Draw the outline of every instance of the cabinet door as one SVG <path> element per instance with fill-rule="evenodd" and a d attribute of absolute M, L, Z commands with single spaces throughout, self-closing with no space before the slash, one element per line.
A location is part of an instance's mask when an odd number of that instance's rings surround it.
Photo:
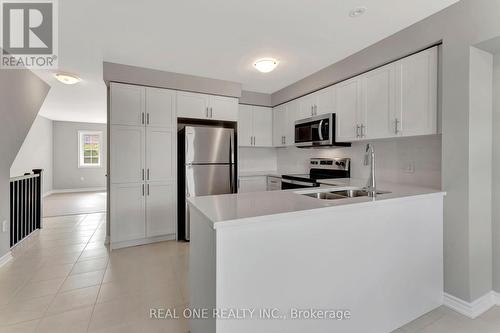
<path fill-rule="evenodd" d="M 146 185 L 146 237 L 152 237 L 172 234 L 176 234 L 176 211 L 177 207 L 176 196 L 176 189 L 175 182 L 148 182 Z"/>
<path fill-rule="evenodd" d="M 129 126 L 111 125 L 110 148 L 110 179 L 111 183 L 135 183 L 143 181 L 145 176 L 145 127 L 141 126 Z"/>
<path fill-rule="evenodd" d="M 394 63 L 369 72 L 362 76 L 363 90 L 363 96 L 362 115 L 361 119 L 366 119 L 366 122 L 357 120 L 364 125 L 364 129 L 365 139 L 389 138 L 396 135 L 395 126 L 395 122 L 393 118 L 395 105 L 395 68 Z"/>
<path fill-rule="evenodd" d="M 253 107 L 248 105 L 239 105 L 238 126 L 238 146 L 248 147 L 253 145 L 253 138 L 252 140 L 253 132 Z"/>
<path fill-rule="evenodd" d="M 335 86 L 332 86 L 321 90 L 315 93 L 315 102 L 314 107 L 315 115 L 327 114 L 336 112 L 335 109 L 336 90 Z"/>
<path fill-rule="evenodd" d="M 145 192 L 144 183 L 132 183 L 128 184 L 111 184 L 110 192 L 111 240 L 112 242 L 129 241 L 127 240 L 141 239 L 145 237 Z"/>
<path fill-rule="evenodd" d="M 354 79 L 347 80 L 336 85 L 337 93 L 336 120 L 336 140 L 339 142 L 343 142 L 356 141 L 358 138 L 357 126 L 359 126 L 358 120 L 361 104 L 361 84 L 359 78 L 352 78 Z"/>
<path fill-rule="evenodd" d="M 175 100 L 176 92 L 171 90 L 154 88 L 146 88 L 146 124 L 151 126 L 166 127 L 170 128 L 175 126 L 176 120 L 175 121 L 176 113 L 175 109 L 176 105 Z"/>
<path fill-rule="evenodd" d="M 296 101 L 292 101 L 286 104 L 286 110 L 284 118 L 284 126 L 285 146 L 295 146 L 295 121 L 301 119 L 299 115 L 299 103 Z"/>
<path fill-rule="evenodd" d="M 209 96 L 207 95 L 187 92 L 177 92 L 177 113 L 178 117 L 204 119 L 208 119 Z"/>
<path fill-rule="evenodd" d="M 267 186 L 266 190 L 268 191 L 272 191 L 281 190 L 281 178 L 277 177 L 267 176 Z"/>
<path fill-rule="evenodd" d="M 267 177 L 265 176 L 259 176 L 257 177 L 240 177 L 239 180 L 239 187 L 238 192 L 240 193 L 253 192 L 266 191 L 267 187 Z"/>
<path fill-rule="evenodd" d="M 297 115 L 297 119 L 303 119 L 308 118 L 314 116 L 314 112 L 315 110 L 314 108 L 316 100 L 314 94 L 310 94 L 300 98 L 296 101 L 298 104 Z"/>
<path fill-rule="evenodd" d="M 397 110 L 395 118 L 399 116 L 401 134 L 405 136 L 437 134 L 437 47 L 435 47 L 401 60 L 396 64 L 397 68 L 397 77 L 401 80 L 397 84 L 398 89 Z"/>
<path fill-rule="evenodd" d="M 145 110 L 145 88 L 140 86 L 121 84 L 115 83 L 111 83 L 110 92 L 110 121 L 112 125 L 126 125 L 139 126 L 144 124 Z"/>
<path fill-rule="evenodd" d="M 153 127 L 148 127 L 146 131 L 146 180 L 151 181 L 170 181 L 176 177 L 175 161 L 174 156 L 176 156 L 176 135 L 175 131 L 169 128 Z"/>
<path fill-rule="evenodd" d="M 229 97 L 219 96 L 210 96 L 210 106 L 211 110 L 210 114 L 210 118 L 214 120 L 237 121 L 238 119 L 238 99 Z"/>
<path fill-rule="evenodd" d="M 263 147 L 271 147 L 273 139 L 272 127 L 273 117 L 271 108 L 255 106 L 253 109 L 253 126 L 254 146 Z"/>
<path fill-rule="evenodd" d="M 273 108 L 273 145 L 276 147 L 280 147 L 284 146 L 284 138 L 285 134 L 284 131 L 285 125 L 286 109 L 285 105 L 280 105 L 280 106 Z"/>

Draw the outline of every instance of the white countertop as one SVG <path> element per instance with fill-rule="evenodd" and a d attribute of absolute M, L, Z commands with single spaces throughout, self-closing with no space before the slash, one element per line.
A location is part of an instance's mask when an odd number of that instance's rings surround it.
<path fill-rule="evenodd" d="M 281 178 L 281 173 L 275 170 L 266 170 L 262 171 L 239 171 L 238 177 L 248 177 L 265 176 L 269 176 Z"/>
<path fill-rule="evenodd" d="M 210 196 L 190 197 L 188 203 L 208 218 L 213 224 L 214 229 L 229 222 L 244 219 L 309 210 L 381 201 L 423 195 L 435 194 L 446 195 L 441 190 L 389 183 L 379 183 L 377 189 L 383 191 L 390 191 L 391 193 L 379 195 L 375 198 L 369 197 L 361 197 L 331 200 L 324 200 L 306 196 L 302 194 L 364 187 L 367 180 L 351 179 L 328 179 L 320 181 L 324 187 L 309 189 L 298 189 L 279 191 L 253 192 Z"/>

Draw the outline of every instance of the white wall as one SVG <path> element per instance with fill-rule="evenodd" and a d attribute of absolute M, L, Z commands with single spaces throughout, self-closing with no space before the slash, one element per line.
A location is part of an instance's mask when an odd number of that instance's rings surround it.
<path fill-rule="evenodd" d="M 54 190 L 78 189 L 87 188 L 106 188 L 106 170 L 107 156 L 106 133 L 107 129 L 106 124 L 85 123 L 54 121 L 53 123 L 54 144 L 53 149 L 54 153 L 53 160 L 54 171 L 53 186 Z M 102 131 L 103 135 L 102 154 L 103 159 L 101 167 L 95 168 L 78 168 L 78 154 L 79 150 L 78 141 L 78 130 Z"/>
<path fill-rule="evenodd" d="M 239 148 L 238 154 L 238 167 L 240 172 L 265 171 L 272 171 L 277 170 L 277 153 L 275 148 Z"/>
<path fill-rule="evenodd" d="M 492 203 L 493 237 L 493 289 L 500 293 L 500 53 L 497 53 L 494 58 L 493 77 L 493 129 L 492 133 L 493 141 L 493 154 L 492 158 L 493 162 L 492 173 Z"/>
<path fill-rule="evenodd" d="M 441 188 L 441 139 L 440 135 L 428 136 L 401 138 L 387 140 L 373 141 L 376 154 L 376 176 L 379 181 L 393 182 L 417 185 L 426 187 Z M 278 169 L 284 173 L 303 173 L 309 171 L 308 158 L 319 157 L 351 157 L 351 178 L 369 178 L 369 167 L 363 165 L 366 143 L 358 142 L 347 148 L 309 149 L 301 149 L 293 147 L 278 149 Z"/>
<path fill-rule="evenodd" d="M 52 121 L 39 115 L 38 115 L 32 125 L 10 169 L 10 176 L 13 177 L 22 175 L 27 172 L 31 172 L 32 169 L 43 169 L 43 194 L 52 191 L 53 177 L 53 140 Z"/>

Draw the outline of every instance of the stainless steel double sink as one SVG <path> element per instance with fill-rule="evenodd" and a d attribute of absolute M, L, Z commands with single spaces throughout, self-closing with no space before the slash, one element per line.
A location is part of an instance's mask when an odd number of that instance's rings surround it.
<path fill-rule="evenodd" d="M 326 200 L 344 199 L 348 198 L 363 197 L 371 196 L 371 193 L 364 189 L 348 189 L 350 190 L 327 191 L 317 192 L 313 193 L 301 194 L 307 196 L 314 198 Z M 387 191 L 377 191 L 376 195 L 392 193 Z"/>

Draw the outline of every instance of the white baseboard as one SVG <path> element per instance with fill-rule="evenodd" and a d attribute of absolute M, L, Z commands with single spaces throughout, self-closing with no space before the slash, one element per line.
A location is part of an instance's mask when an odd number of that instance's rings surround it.
<path fill-rule="evenodd" d="M 496 305 L 500 305 L 500 294 L 494 291 L 491 291 L 479 298 L 472 302 L 468 302 L 446 293 L 444 293 L 443 301 L 444 305 L 459 313 L 472 319 L 476 318 L 487 311 L 492 307 Z"/>
<path fill-rule="evenodd" d="M 123 241 L 115 242 L 111 241 L 110 246 L 111 250 L 114 250 L 127 247 L 150 244 L 158 242 L 172 240 L 176 240 L 177 238 L 176 234 L 172 234 L 170 235 L 162 236 L 146 238 L 134 240 L 127 241 Z"/>
<path fill-rule="evenodd" d="M 65 193 L 84 192 L 100 192 L 108 190 L 105 188 L 107 187 L 90 187 L 88 188 L 84 188 L 64 189 L 58 189 L 52 190 L 46 193 L 54 194 L 61 193 Z M 44 198 L 47 195 L 49 194 L 44 194 Z"/>
<path fill-rule="evenodd" d="M 1 267 L 7 263 L 13 258 L 11 253 L 9 249 L 9 251 L 1 257 L 0 258 L 0 267 Z"/>

